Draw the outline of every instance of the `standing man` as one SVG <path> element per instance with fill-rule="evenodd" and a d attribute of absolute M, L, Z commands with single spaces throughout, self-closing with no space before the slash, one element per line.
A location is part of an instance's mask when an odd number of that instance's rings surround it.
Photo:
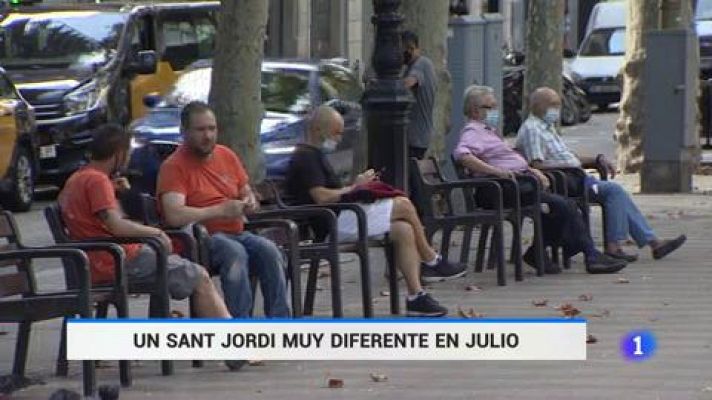
<path fill-rule="evenodd" d="M 289 317 L 289 307 L 286 294 L 285 261 L 280 251 L 274 243 L 262 237 L 244 231 L 244 216 L 258 210 L 259 205 L 248 183 L 248 177 L 238 157 L 229 148 L 217 144 L 217 123 L 212 109 L 206 103 L 195 101 L 186 105 L 181 112 L 181 131 L 185 141 L 162 165 L 159 172 L 157 190 L 165 221 L 171 226 L 182 226 L 193 223 L 203 223 L 210 234 L 211 268 L 220 274 L 224 294 L 229 311 L 236 318 L 248 317 L 252 308 L 253 298 L 249 277 L 254 274 L 259 278 L 264 299 L 264 312 L 267 317 Z"/>
<path fill-rule="evenodd" d="M 409 116 L 410 121 L 407 130 L 408 159 L 414 157 L 419 159 L 423 158 L 429 146 L 433 133 L 433 111 L 436 89 L 436 74 L 432 61 L 421 53 L 418 36 L 410 31 L 404 31 L 401 37 L 404 48 L 404 63 L 406 67 L 404 82 L 405 86 L 412 91 L 415 101 Z"/>
<path fill-rule="evenodd" d="M 584 190 L 588 190 L 592 198 L 602 204 L 606 211 L 605 254 L 629 262 L 637 261 L 637 255 L 624 253 L 620 244 L 629 237 L 633 238 L 639 248 L 649 246 L 654 259 L 660 259 L 682 246 L 686 240 L 685 234 L 672 239 L 666 240 L 659 239 L 625 189 L 613 181 L 599 181 L 589 175 L 584 180 L 578 179 L 574 188 L 569 189 L 569 193 L 580 193 Z M 542 86 L 531 93 L 529 101 L 530 114 L 519 130 L 516 145 L 532 167 L 540 169 L 573 168 L 581 168 L 582 164 L 599 164 L 605 166 L 611 176 L 615 176 L 614 166 L 601 153 L 594 157 L 588 156 L 579 157 L 567 147 L 556 130 L 556 124 L 559 120 L 561 108 L 561 99 L 555 90 Z"/>

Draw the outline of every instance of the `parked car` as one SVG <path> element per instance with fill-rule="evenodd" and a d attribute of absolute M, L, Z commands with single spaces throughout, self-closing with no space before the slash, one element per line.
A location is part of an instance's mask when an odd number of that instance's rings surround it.
<path fill-rule="evenodd" d="M 505 67 L 503 75 L 503 112 L 504 122 L 503 131 L 505 135 L 511 135 L 516 134 L 522 122 L 522 100 L 523 86 L 525 71 L 525 67 L 521 66 Z M 589 120 L 591 116 L 591 106 L 586 97 L 586 93 L 580 88 L 564 73 L 562 76 L 562 100 L 561 123 L 564 125 L 572 125 Z"/>
<path fill-rule="evenodd" d="M 42 150 L 39 161 L 38 176 L 43 182 L 61 184 L 71 172 L 84 163 L 87 145 L 91 140 L 91 130 L 106 122 L 125 124 L 143 115 L 146 110 L 142 102 L 144 95 L 156 91 L 164 93 L 187 65 L 200 59 L 213 57 L 219 1 L 163 2 L 138 3 L 128 2 L 93 2 L 58 4 L 27 4 L 33 2 L 19 1 L 24 5 L 2 9 L 0 17 L 0 63 L 7 71 L 24 97 L 37 110 L 37 122 Z"/>
<path fill-rule="evenodd" d="M 8 78 L 4 69 L 0 68 L 0 204 L 7 209 L 14 211 L 27 211 L 32 204 L 37 163 L 37 142 L 34 110 L 25 100 Z"/>
<path fill-rule="evenodd" d="M 336 172 L 344 178 L 350 175 L 353 163 L 353 150 L 360 137 L 361 127 L 361 108 L 358 103 L 362 94 L 362 88 L 352 71 L 338 64 L 327 62 L 318 63 L 278 62 L 263 62 L 262 69 L 262 99 L 265 111 L 260 130 L 261 147 L 265 158 L 267 177 L 283 177 L 296 144 L 304 137 L 307 115 L 317 104 L 329 103 L 342 113 L 345 121 L 344 136 L 336 151 L 329 156 Z M 160 164 L 177 146 L 182 140 L 179 130 L 181 107 L 194 99 L 207 102 L 210 88 L 212 67 L 211 61 L 204 60 L 195 63 L 182 75 L 165 96 L 158 101 L 155 97 L 147 96 L 146 102 L 153 107 L 146 116 L 136 120 L 129 126 L 134 134 L 133 149 L 128 168 L 136 173 L 132 186 L 138 186 L 139 190 L 150 193 L 155 191 L 156 178 Z"/>

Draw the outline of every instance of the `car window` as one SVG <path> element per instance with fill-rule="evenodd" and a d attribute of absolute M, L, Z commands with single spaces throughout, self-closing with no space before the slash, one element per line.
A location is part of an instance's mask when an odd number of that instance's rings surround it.
<path fill-rule="evenodd" d="M 581 47 L 580 56 L 602 56 L 625 55 L 625 28 L 617 28 L 615 29 L 602 29 L 593 31 L 584 41 Z"/>
<path fill-rule="evenodd" d="M 114 56 L 126 19 L 126 14 L 115 12 L 73 11 L 65 12 L 11 13 L 0 22 L 0 64 L 7 69 L 58 67 L 73 69 L 92 69 L 109 61 Z"/>
<path fill-rule="evenodd" d="M 163 37 L 163 42 L 164 48 L 162 57 L 162 61 L 166 61 L 171 64 L 172 69 L 177 71 L 182 70 L 189 64 L 199 58 L 199 50 L 197 32 L 188 13 L 168 15 L 163 21 L 161 29 Z"/>
<path fill-rule="evenodd" d="M 697 0 L 697 4 L 695 12 L 695 20 L 712 20 L 712 0 Z"/>
<path fill-rule="evenodd" d="M 323 82 L 322 87 L 332 88 L 336 91 L 336 95 L 326 96 L 324 95 L 328 93 L 322 93 L 322 99 L 325 100 L 336 97 L 342 100 L 353 101 L 359 101 L 362 90 L 355 76 L 354 76 L 347 71 L 342 69 L 330 66 L 323 66 L 321 73 Z"/>
<path fill-rule="evenodd" d="M 262 73 L 262 100 L 265 110 L 274 112 L 302 114 L 310 111 L 309 74 L 307 71 L 273 70 L 265 69 Z"/>
<path fill-rule="evenodd" d="M 214 15 L 205 13 L 207 14 L 198 14 L 194 17 L 198 48 L 198 55 L 199 59 L 207 59 L 213 57 L 215 47 L 216 27 L 216 21 Z"/>

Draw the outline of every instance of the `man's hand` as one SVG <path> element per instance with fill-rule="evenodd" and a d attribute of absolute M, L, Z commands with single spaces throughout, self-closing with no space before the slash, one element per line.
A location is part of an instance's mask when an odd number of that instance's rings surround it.
<path fill-rule="evenodd" d="M 360 174 L 356 177 L 354 181 L 354 185 L 358 185 L 370 182 L 376 179 L 377 175 L 373 169 L 370 169 Z"/>
<path fill-rule="evenodd" d="M 113 187 L 116 192 L 122 192 L 127 191 L 131 189 L 131 185 L 126 177 L 117 177 L 112 180 Z"/>
<path fill-rule="evenodd" d="M 158 235 L 158 239 L 159 239 L 166 250 L 167 254 L 171 254 L 173 250 L 172 245 L 171 239 L 170 238 L 164 231 L 160 231 Z"/>
<path fill-rule="evenodd" d="M 550 189 L 548 188 L 552 185 L 551 184 L 548 177 L 543 173 L 539 170 L 534 168 L 530 168 L 530 170 L 541 184 L 544 189 Z"/>
<path fill-rule="evenodd" d="M 606 169 L 606 171 L 610 176 L 611 178 L 615 178 L 616 174 L 616 170 L 615 167 L 612 162 L 611 162 L 603 155 L 599 155 L 597 158 L 597 162 Z"/>
<path fill-rule="evenodd" d="M 497 172 L 493 174 L 498 178 L 507 179 L 515 179 L 516 177 L 515 173 L 511 171 L 501 169 Z"/>
<path fill-rule="evenodd" d="M 244 216 L 246 205 L 247 203 L 242 200 L 232 199 L 228 200 L 221 204 L 222 210 L 222 216 L 225 218 L 238 218 Z"/>
<path fill-rule="evenodd" d="M 260 203 L 257 199 L 254 193 L 249 193 L 251 194 L 246 197 L 245 202 L 244 212 L 248 214 L 254 213 L 260 210 Z"/>

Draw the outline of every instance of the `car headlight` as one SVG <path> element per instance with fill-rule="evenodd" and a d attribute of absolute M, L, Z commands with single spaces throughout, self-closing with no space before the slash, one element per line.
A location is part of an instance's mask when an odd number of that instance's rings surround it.
<path fill-rule="evenodd" d="M 96 80 L 92 80 L 66 95 L 64 98 L 64 105 L 66 114 L 70 116 L 86 112 L 96 107 L 98 102 L 102 99 L 102 90 Z"/>

